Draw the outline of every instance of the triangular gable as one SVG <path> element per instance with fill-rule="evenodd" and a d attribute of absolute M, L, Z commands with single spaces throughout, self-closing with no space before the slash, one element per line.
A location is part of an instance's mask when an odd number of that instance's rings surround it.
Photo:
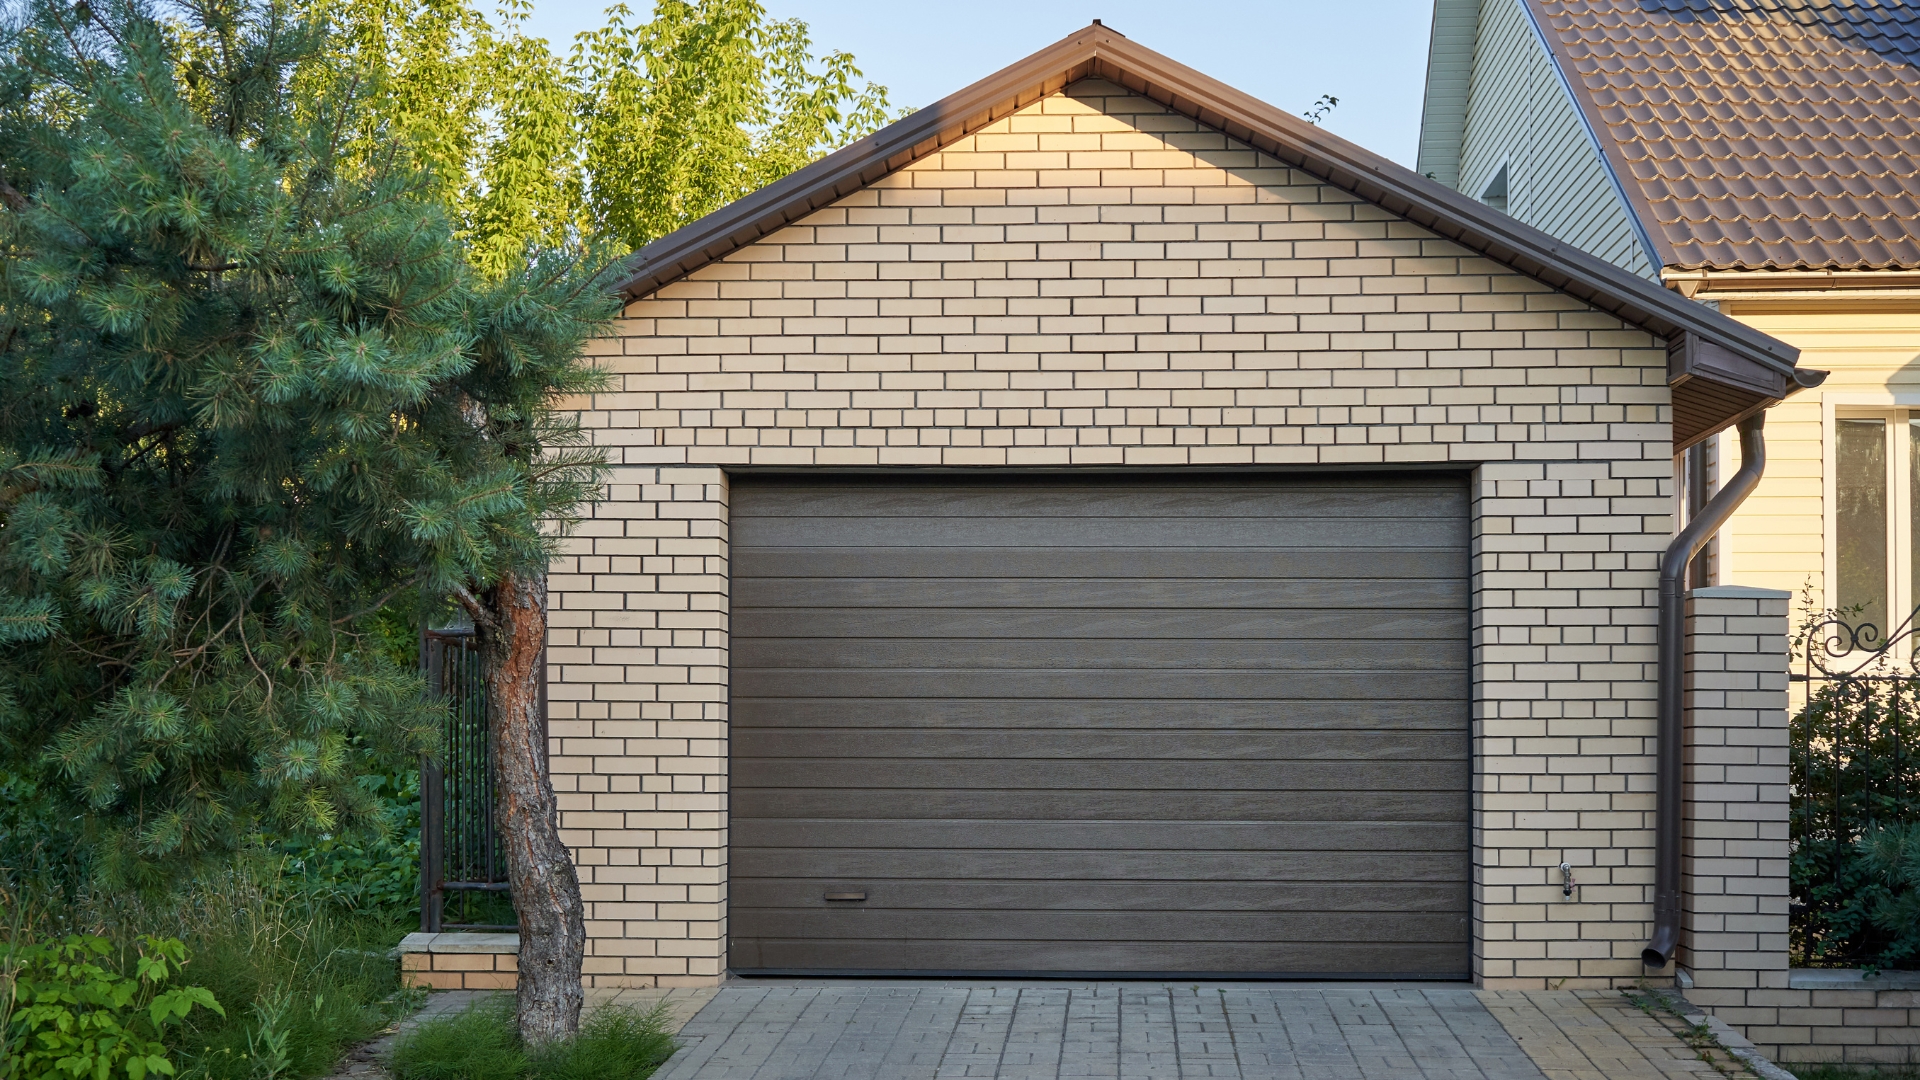
<path fill-rule="evenodd" d="M 1787 395 L 1795 386 L 1796 349 L 1555 239 L 1300 119 L 1199 73 L 1095 24 L 643 248 L 632 259 L 620 291 L 630 299 L 646 295 L 1082 78 L 1100 77 L 1140 94 L 1522 273 L 1675 342 L 1699 341 L 1737 377 L 1746 413 Z M 1705 412 L 1680 399 L 1716 379 L 1713 373 L 1681 367 L 1673 371 L 1676 401 L 1676 445 L 1696 440 L 1738 418 L 1704 401 Z"/>

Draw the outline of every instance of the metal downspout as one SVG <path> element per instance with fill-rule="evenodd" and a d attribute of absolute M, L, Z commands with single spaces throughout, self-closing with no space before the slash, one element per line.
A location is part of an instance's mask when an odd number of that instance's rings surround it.
<path fill-rule="evenodd" d="M 1680 939 L 1684 762 L 1684 603 L 1687 569 L 1693 558 L 1759 484 L 1765 465 L 1764 410 L 1739 423 L 1742 466 L 1672 541 L 1661 556 L 1659 585 L 1656 771 L 1657 789 L 1655 853 L 1656 877 L 1654 933 L 1643 951 L 1643 964 L 1663 968 L 1672 958 Z"/>

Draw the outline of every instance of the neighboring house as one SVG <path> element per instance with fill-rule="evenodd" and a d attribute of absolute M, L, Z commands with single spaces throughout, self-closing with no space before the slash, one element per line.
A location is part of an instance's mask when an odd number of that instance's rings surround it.
<path fill-rule="evenodd" d="M 1492 987 L 1610 987 L 1666 975 L 1681 905 L 1679 797 L 1657 814 L 1656 777 L 1681 754 L 1655 739 L 1659 673 L 1682 674 L 1656 650 L 1660 553 L 1670 542 L 1676 414 L 1701 438 L 1797 387 L 1794 349 L 1094 25 L 643 249 L 634 259 L 623 319 L 596 347 L 615 384 L 580 407 L 613 467 L 608 488 L 552 567 L 549 693 L 553 773 L 589 909 L 588 978 L 603 985 L 712 982 L 726 973 L 985 973 L 1464 979 Z M 1693 731 L 1741 727 L 1713 768 L 1739 761 L 1777 771 L 1784 735 L 1785 597 L 1740 590 L 1695 599 L 1693 662 L 1731 692 L 1720 708 L 1696 700 Z M 1687 927 L 1739 913 L 1762 939 L 1686 955 L 1693 970 L 1784 968 L 1785 882 L 1778 859 L 1687 879 Z M 1683 812 L 1724 845 L 1785 824 L 1785 774 L 1761 786 L 1698 794 Z M 1670 386 L 1669 353 L 1703 360 Z"/>
<path fill-rule="evenodd" d="M 1766 475 L 1694 568 L 1693 582 L 1766 587 L 1796 594 L 1795 609 L 1843 608 L 1884 636 L 1920 607 L 1920 5 L 1899 0 L 1437 0 L 1418 169 L 1449 187 L 1800 349 L 1805 390 L 1768 410 Z M 1772 959 L 1750 972 L 1696 970 L 1692 999 L 1791 1060 L 1918 1061 L 1912 975 L 1863 983 L 1857 973 L 1780 971 L 1763 927 L 1732 915 L 1712 934 L 1690 932 L 1683 953 L 1759 943 Z M 1688 424 L 1677 381 L 1674 439 L 1689 513 L 1740 463 L 1736 440 Z M 1777 845 L 1694 851 L 1694 875 L 1785 855 L 1785 828 L 1771 826 Z M 1739 411 L 1765 407 L 1763 387 L 1728 402 Z M 1696 792 L 1731 782 L 1732 772 L 1695 778 Z M 1689 746 L 1713 746 L 1716 732 L 1689 731 Z M 1781 910 L 1782 895 L 1762 901 L 1761 911 Z M 1831 372 L 1821 385 L 1806 368 Z"/>
<path fill-rule="evenodd" d="M 1771 456 L 1761 486 L 1723 531 L 1707 579 L 1807 593 L 1815 606 L 1854 608 L 1883 631 L 1920 605 L 1920 205 L 1920 6 L 1904 0 L 1437 0 L 1418 170 L 1536 227 L 1800 348 L 1804 367 L 1832 372 L 1825 384 L 1774 409 L 1766 424 Z M 1696 492 L 1738 462 L 1733 440 L 1721 438 L 1693 455 Z"/>

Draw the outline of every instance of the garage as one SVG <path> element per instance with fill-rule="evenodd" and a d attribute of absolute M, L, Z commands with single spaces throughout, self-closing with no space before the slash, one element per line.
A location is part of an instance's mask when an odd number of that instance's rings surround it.
<path fill-rule="evenodd" d="M 741 973 L 1094 974 L 1465 979 L 1469 971 L 1469 488 L 1460 473 L 1334 474 L 733 476 L 729 500 L 731 547 L 729 967 Z"/>

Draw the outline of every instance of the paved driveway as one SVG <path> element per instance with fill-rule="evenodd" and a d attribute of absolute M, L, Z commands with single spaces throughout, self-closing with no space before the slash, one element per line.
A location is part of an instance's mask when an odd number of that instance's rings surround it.
<path fill-rule="evenodd" d="M 804 985 L 730 985 L 719 989 L 681 1031 L 682 1050 L 656 1075 L 656 1080 L 890 1080 L 1225 1077 L 1300 1080 L 1655 1080 L 1723 1075 L 1677 1035 L 1678 1022 L 1638 1010 L 1617 991 L 1521 992 L 1422 987 L 1292 987 L 1282 984 L 1096 982 L 1080 983 L 875 983 Z"/>

